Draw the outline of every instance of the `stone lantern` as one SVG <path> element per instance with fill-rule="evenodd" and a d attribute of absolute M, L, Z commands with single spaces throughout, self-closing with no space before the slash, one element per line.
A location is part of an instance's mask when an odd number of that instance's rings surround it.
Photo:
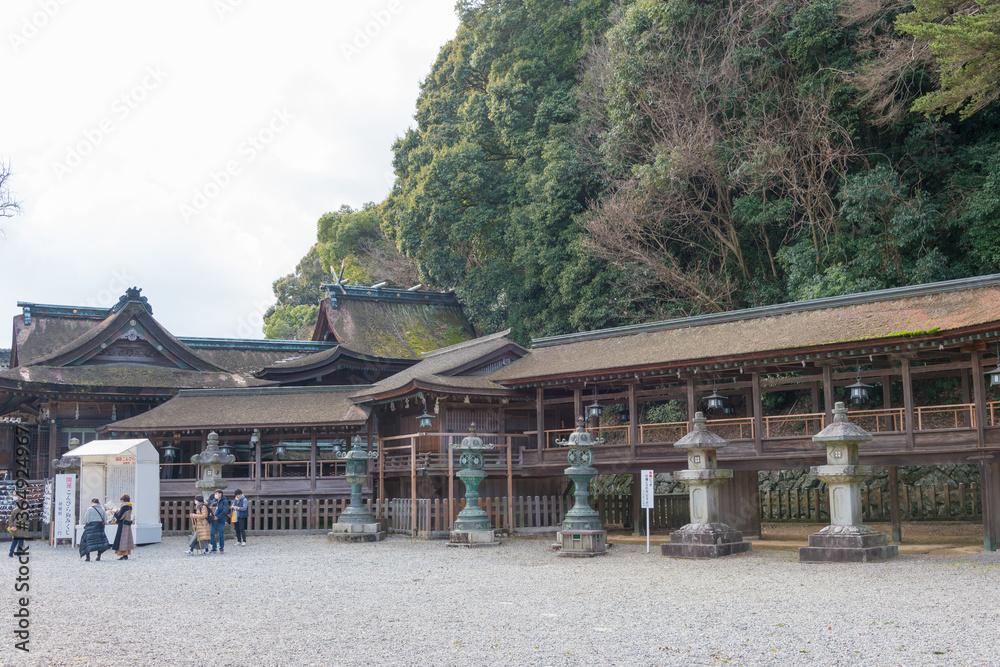
<path fill-rule="evenodd" d="M 564 557 L 591 557 L 607 554 L 606 532 L 602 527 L 598 513 L 589 505 L 589 483 L 598 471 L 592 466 L 593 458 L 592 446 L 603 444 L 603 439 L 592 439 L 591 435 L 584 429 L 585 421 L 582 416 L 577 418 L 577 427 L 567 440 L 556 441 L 556 445 L 569 446 L 568 461 L 570 465 L 564 472 L 575 484 L 575 504 L 565 515 L 561 528 L 557 535 L 558 555 Z"/>
<path fill-rule="evenodd" d="M 195 486 L 201 491 L 205 502 L 209 503 L 209 497 L 217 490 L 223 490 L 228 487 L 228 482 L 223 479 L 221 472 L 222 466 L 232 464 L 236 456 L 222 452 L 219 448 L 219 435 L 213 431 L 208 434 L 206 449 L 200 454 L 193 455 L 190 459 L 192 463 L 203 467 L 204 471 L 202 479 L 196 482 Z"/>
<path fill-rule="evenodd" d="M 847 420 L 847 410 L 842 402 L 836 402 L 834 412 L 834 422 L 812 437 L 815 442 L 825 443 L 827 451 L 827 465 L 811 467 L 811 474 L 828 484 L 831 525 L 808 537 L 808 547 L 799 548 L 800 562 L 865 562 L 890 559 L 898 555 L 898 546 L 890 545 L 886 536 L 863 524 L 860 483 L 872 475 L 873 467 L 859 465 L 859 443 L 872 440 L 872 434 Z"/>
<path fill-rule="evenodd" d="M 670 543 L 661 545 L 661 553 L 665 556 L 680 558 L 713 558 L 750 551 L 752 544 L 742 540 L 742 532 L 720 522 L 719 493 L 718 486 L 733 477 L 732 470 L 717 468 L 717 449 L 728 446 L 728 441 L 706 429 L 706 420 L 702 412 L 696 412 L 693 421 L 693 430 L 675 443 L 675 447 L 687 450 L 688 468 L 674 473 L 674 479 L 686 483 L 689 488 L 690 522 L 670 535 Z"/>
<path fill-rule="evenodd" d="M 484 462 L 483 452 L 487 449 L 492 449 L 494 445 L 486 444 L 477 434 L 474 421 L 470 426 L 469 435 L 463 438 L 461 444 L 451 446 L 460 452 L 460 460 L 461 470 L 455 474 L 465 485 L 465 506 L 456 518 L 453 529 L 450 533 L 449 546 L 480 547 L 491 547 L 500 545 L 495 538 L 489 517 L 479 505 L 478 487 L 487 475 L 483 470 Z"/>
<path fill-rule="evenodd" d="M 337 521 L 331 528 L 331 532 L 327 534 L 328 541 L 360 542 L 373 542 L 385 539 L 386 533 L 380 530 L 379 523 L 369 509 L 364 507 L 362 499 L 362 487 L 369 479 L 369 460 L 374 457 L 367 451 L 365 444 L 359 436 L 354 438 L 350 452 L 337 452 L 337 458 L 345 459 L 346 473 L 345 478 L 351 486 L 351 503 L 339 516 Z"/>
<path fill-rule="evenodd" d="M 81 445 L 78 438 L 74 437 L 69 440 L 69 448 L 68 452 L 59 458 L 52 461 L 52 466 L 59 472 L 56 474 L 79 474 L 81 462 L 80 457 L 76 456 L 69 456 L 67 455 Z"/>

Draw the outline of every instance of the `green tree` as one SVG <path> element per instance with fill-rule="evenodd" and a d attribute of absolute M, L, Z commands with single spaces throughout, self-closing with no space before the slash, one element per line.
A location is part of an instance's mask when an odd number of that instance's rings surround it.
<path fill-rule="evenodd" d="M 896 26 L 902 32 L 929 43 L 937 65 L 941 87 L 920 97 L 913 106 L 914 110 L 933 118 L 957 112 L 962 120 L 981 110 L 1000 96 L 1000 0 L 913 0 L 914 11 L 896 17 Z"/>
<path fill-rule="evenodd" d="M 293 340 L 310 340 L 317 319 L 319 307 L 316 303 L 309 305 L 282 305 L 273 307 L 265 319 L 264 333 L 266 339 Z"/>

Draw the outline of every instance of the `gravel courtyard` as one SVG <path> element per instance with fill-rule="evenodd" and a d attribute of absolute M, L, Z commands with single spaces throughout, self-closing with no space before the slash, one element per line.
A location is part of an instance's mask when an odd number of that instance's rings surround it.
<path fill-rule="evenodd" d="M 3 605 L 7 628 L 0 664 L 7 665 L 604 665 L 822 664 L 833 665 L 1000 664 L 1000 555 L 987 553 L 952 556 L 904 556 L 883 565 L 800 565 L 791 552 L 761 550 L 712 562 L 669 560 L 638 545 L 616 545 L 609 556 L 590 560 L 560 559 L 547 549 L 551 540 L 516 538 L 493 550 L 450 549 L 443 543 L 392 537 L 380 544 L 328 544 L 323 536 L 254 537 L 246 548 L 228 547 L 226 555 L 187 556 L 179 536 L 137 550 L 129 561 L 81 562 L 72 549 L 31 545 L 30 654 L 13 649 L 11 613 L 17 559 L 4 559 Z"/>

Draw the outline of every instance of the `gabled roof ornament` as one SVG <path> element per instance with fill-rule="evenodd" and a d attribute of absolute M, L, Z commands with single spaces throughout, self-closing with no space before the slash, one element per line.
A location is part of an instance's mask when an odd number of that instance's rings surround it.
<path fill-rule="evenodd" d="M 118 313 L 128 302 L 139 302 L 150 315 L 154 314 L 148 302 L 147 297 L 141 296 L 141 288 L 134 287 L 127 288 L 125 294 L 120 297 L 118 302 L 112 309 L 111 313 Z"/>

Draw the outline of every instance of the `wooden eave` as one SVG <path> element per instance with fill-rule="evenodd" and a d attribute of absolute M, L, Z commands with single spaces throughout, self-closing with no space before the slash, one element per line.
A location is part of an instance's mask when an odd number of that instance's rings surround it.
<path fill-rule="evenodd" d="M 507 389 L 499 387 L 495 389 L 481 388 L 468 388 L 452 385 L 433 383 L 418 379 L 414 379 L 404 385 L 382 392 L 351 398 L 359 404 L 378 402 L 401 398 L 419 392 L 424 392 L 445 395 L 494 396 L 512 398 L 523 397 L 523 393 L 513 389 Z"/>
<path fill-rule="evenodd" d="M 941 348 L 1000 339 L 1000 320 L 989 323 L 947 331 L 909 337 L 884 337 L 867 340 L 771 350 L 757 354 L 706 357 L 624 367 L 609 367 L 594 371 L 590 370 L 566 374 L 551 374 L 507 380 L 499 379 L 494 381 L 512 389 L 614 380 L 638 380 L 673 374 L 683 376 L 696 373 L 747 369 L 754 370 L 761 366 L 808 364 L 814 366 L 834 363 L 845 357 L 853 358 L 865 356 L 903 354 L 914 351 L 929 350 L 942 354 Z"/>
<path fill-rule="evenodd" d="M 205 372 L 228 372 L 207 362 L 163 328 L 139 302 L 128 302 L 122 309 L 66 348 L 33 361 L 31 365 L 41 365 L 55 367 L 80 365 L 97 355 L 104 349 L 102 345 L 109 345 L 135 325 L 130 324 L 133 319 L 152 340 L 147 341 L 156 347 L 158 352 L 181 369 Z"/>

